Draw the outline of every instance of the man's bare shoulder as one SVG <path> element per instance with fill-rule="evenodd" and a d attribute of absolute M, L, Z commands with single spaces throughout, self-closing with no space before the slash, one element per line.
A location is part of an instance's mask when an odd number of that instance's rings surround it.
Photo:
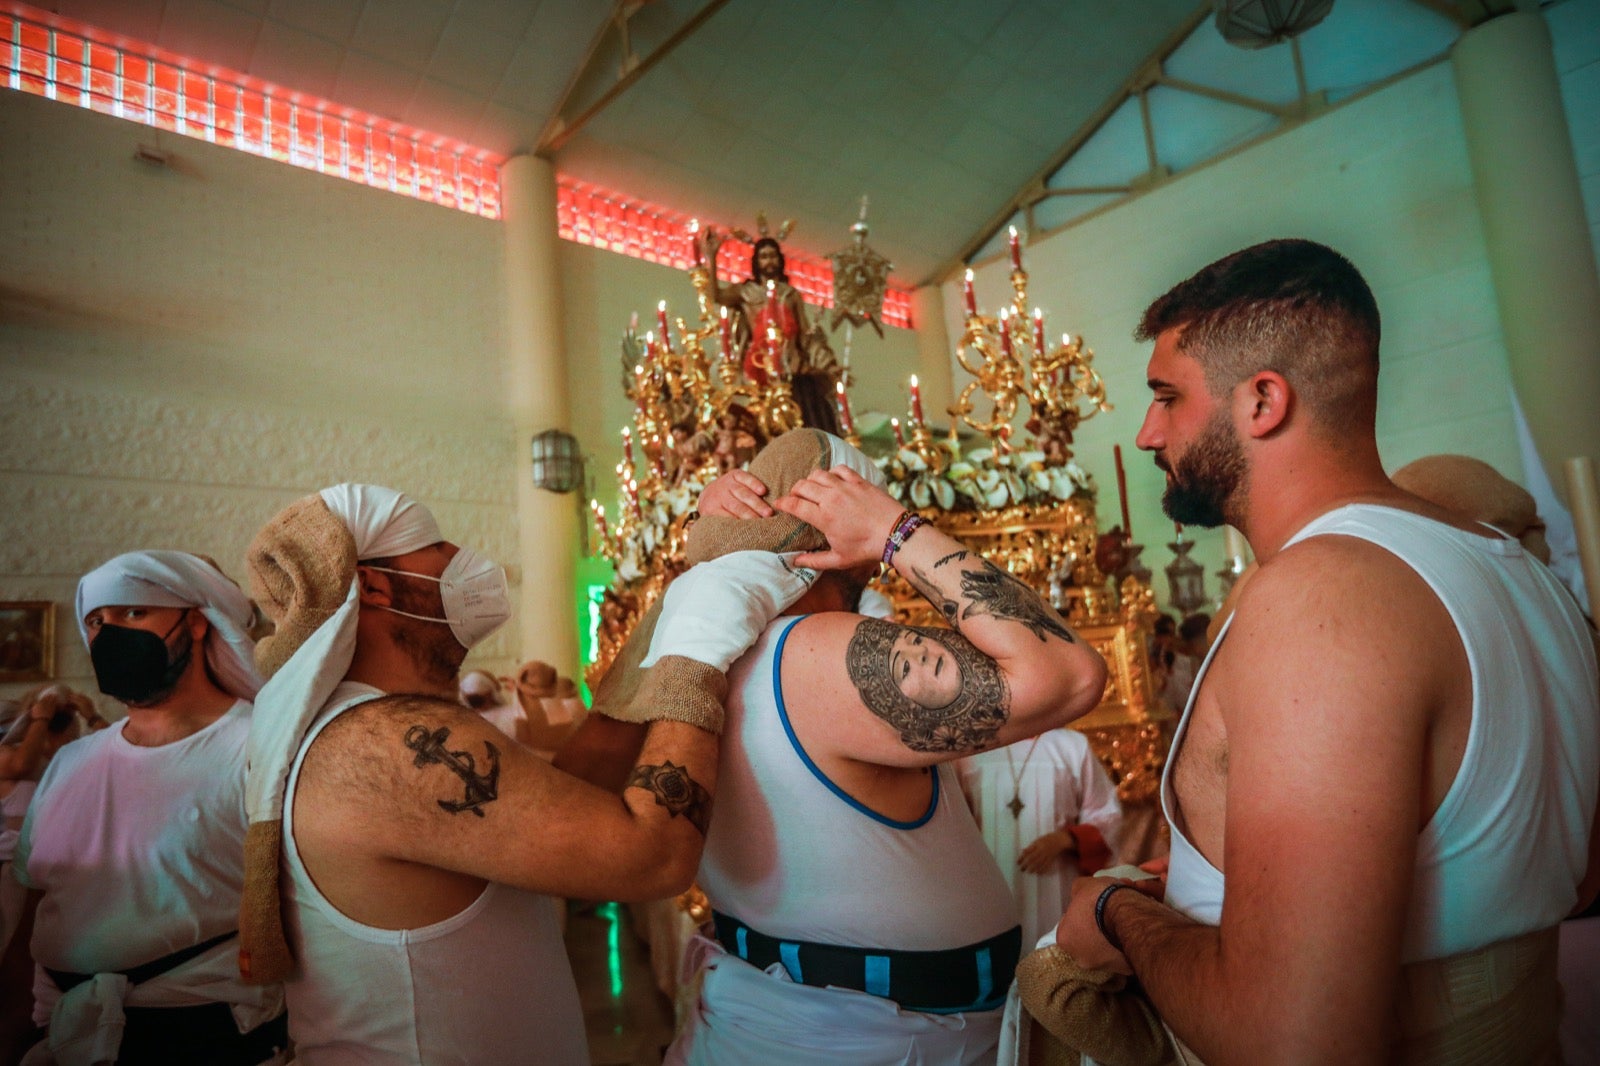
<path fill-rule="evenodd" d="M 1280 703 L 1291 703 L 1303 714 L 1309 707 L 1338 704 L 1342 721 L 1366 709 L 1378 714 L 1393 713 L 1404 703 L 1424 713 L 1461 663 L 1461 649 L 1449 613 L 1421 576 L 1398 557 L 1378 545 L 1352 537 L 1328 535 L 1302 541 L 1268 560 L 1241 594 L 1230 627 L 1206 680 L 1227 717 L 1278 713 Z"/>
<path fill-rule="evenodd" d="M 450 701 L 422 695 L 386 695 L 359 704 L 339 715 L 322 730 L 308 750 L 301 771 L 302 787 L 312 787 L 322 796 L 340 798 L 344 803 L 398 816 L 413 807 L 412 803 L 388 804 L 383 797 L 413 796 L 416 788 L 415 770 L 431 764 L 498 767 L 501 756 L 515 745 L 500 732 L 476 714 Z"/>
<path fill-rule="evenodd" d="M 1376 544 L 1353 536 L 1323 534 L 1287 547 L 1261 566 L 1242 592 L 1236 606 L 1235 632 L 1246 622 L 1263 618 L 1274 619 L 1274 624 L 1293 612 L 1351 611 L 1365 614 L 1376 623 L 1418 613 L 1427 614 L 1432 607 L 1442 607 L 1421 576 L 1395 554 Z"/>

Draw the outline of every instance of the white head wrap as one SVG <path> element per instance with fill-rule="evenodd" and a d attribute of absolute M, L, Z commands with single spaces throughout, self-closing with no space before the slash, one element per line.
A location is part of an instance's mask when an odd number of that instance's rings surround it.
<path fill-rule="evenodd" d="M 253 699 L 262 683 L 253 663 L 254 642 L 248 634 L 253 608 L 242 590 L 216 567 L 191 554 L 177 551 L 152 550 L 132 552 L 117 556 L 84 576 L 78 584 L 75 609 L 78 626 L 86 647 L 90 642 L 85 617 L 97 608 L 115 606 L 198 608 L 210 624 L 204 651 L 210 670 L 223 689 L 239 699 Z"/>
<path fill-rule="evenodd" d="M 485 671 L 475 669 L 462 676 L 459 686 L 460 694 L 464 697 L 474 696 L 481 697 L 498 697 L 500 693 L 500 687 L 498 681 L 490 674 Z"/>
<path fill-rule="evenodd" d="M 321 490 L 319 494 L 331 512 L 342 520 L 355 539 L 357 559 L 366 560 L 406 554 L 439 542 L 444 539 L 432 514 L 426 507 L 402 492 L 379 486 L 345 483 Z"/>
<path fill-rule="evenodd" d="M 870 483 L 879 488 L 885 488 L 887 484 L 886 478 L 881 469 L 864 453 L 844 440 L 831 434 L 824 434 L 828 440 L 831 458 L 831 467 L 842 465 L 849 467 Z"/>

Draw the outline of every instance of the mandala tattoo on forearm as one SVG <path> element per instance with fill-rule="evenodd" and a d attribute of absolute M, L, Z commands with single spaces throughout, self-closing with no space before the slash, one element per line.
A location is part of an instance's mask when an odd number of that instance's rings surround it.
<path fill-rule="evenodd" d="M 686 768 L 666 761 L 659 765 L 635 765 L 626 786 L 641 788 L 653 794 L 658 805 L 666 808 L 672 817 L 683 815 L 704 836 L 709 824 L 712 799 L 708 791 L 691 777 Z"/>
<path fill-rule="evenodd" d="M 1044 602 L 1035 591 L 1014 576 L 1002 570 L 986 559 L 980 569 L 961 573 L 961 592 L 970 601 L 961 618 L 987 614 L 999 619 L 1019 622 L 1044 642 L 1048 632 L 1072 644 L 1076 639 L 1057 613 Z"/>
<path fill-rule="evenodd" d="M 484 817 L 483 805 L 496 799 L 500 767 L 498 750 L 492 742 L 486 741 L 488 768 L 485 773 L 478 773 L 474 757 L 468 751 L 450 751 L 444 746 L 450 734 L 448 726 L 430 730 L 426 725 L 416 724 L 409 728 L 404 737 L 404 745 L 416 753 L 414 765 L 420 768 L 435 763 L 441 764 L 462 779 L 466 787 L 465 796 L 460 800 L 437 799 L 439 807 L 453 814 L 469 811 L 480 818 Z"/>
<path fill-rule="evenodd" d="M 897 731 L 902 743 L 910 750 L 927 753 L 977 751 L 988 747 L 1010 714 L 1010 692 L 1005 678 L 997 664 L 957 631 L 931 627 L 906 627 L 869 617 L 859 622 L 846 651 L 848 673 L 866 707 Z"/>

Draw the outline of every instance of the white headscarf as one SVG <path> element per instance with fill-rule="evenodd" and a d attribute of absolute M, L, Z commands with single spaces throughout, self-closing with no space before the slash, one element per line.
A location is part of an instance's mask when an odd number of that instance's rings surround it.
<path fill-rule="evenodd" d="M 346 524 L 355 540 L 357 559 L 365 560 L 403 555 L 444 540 L 434 517 L 427 508 L 404 493 L 380 486 L 344 483 L 322 490 L 319 494 L 330 510 Z"/>
<path fill-rule="evenodd" d="M 78 584 L 75 609 L 78 626 L 86 647 L 91 643 L 85 619 L 89 613 L 104 606 L 131 606 L 199 609 L 211 626 L 205 642 L 206 663 L 223 690 L 240 699 L 252 700 L 263 683 L 253 664 L 254 641 L 247 635 L 253 608 L 242 590 L 213 565 L 189 553 L 166 550 L 134 551 L 117 556 L 84 576 Z"/>

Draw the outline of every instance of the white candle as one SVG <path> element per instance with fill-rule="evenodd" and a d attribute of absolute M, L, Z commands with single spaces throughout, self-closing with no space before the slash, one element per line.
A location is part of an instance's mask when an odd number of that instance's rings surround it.
<path fill-rule="evenodd" d="M 1247 543 L 1241 533 L 1231 525 L 1225 525 L 1224 529 L 1225 547 L 1225 555 L 1228 560 L 1245 560 L 1247 556 Z"/>
<path fill-rule="evenodd" d="M 1600 494 L 1597 490 L 1593 459 L 1589 457 L 1568 458 L 1563 465 L 1569 506 L 1572 512 L 1581 564 L 1587 590 L 1591 618 L 1600 618 Z"/>

